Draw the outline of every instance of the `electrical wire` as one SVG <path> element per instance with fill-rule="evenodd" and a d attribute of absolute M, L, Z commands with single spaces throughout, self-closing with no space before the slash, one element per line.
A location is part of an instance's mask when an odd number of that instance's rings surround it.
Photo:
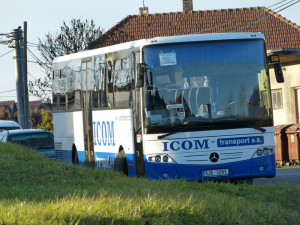
<path fill-rule="evenodd" d="M 239 31 L 254 24 L 266 19 L 283 10 L 290 7 L 295 4 L 299 2 L 300 2 L 300 0 L 299 0 L 295 2 L 294 1 L 296 0 L 292 0 L 285 4 L 281 5 L 281 6 L 274 9 L 272 11 L 276 9 L 278 9 L 292 2 L 293 2 L 295 3 L 289 5 L 286 7 L 270 14 L 266 16 L 261 18 L 260 16 L 261 12 L 262 11 L 258 10 L 257 11 L 256 15 L 259 15 L 254 18 L 256 20 L 251 23 L 243 26 L 241 25 L 250 22 L 251 22 L 251 20 L 243 21 L 238 24 L 236 24 L 233 26 L 225 28 L 224 29 L 219 31 L 219 32 L 223 32 L 225 31 L 234 29 L 235 27 L 239 28 L 234 31 Z M 240 19 L 241 18 L 237 18 L 237 19 L 227 22 L 226 24 L 234 22 Z M 281 1 L 283 2 L 287 1 L 285 0 L 286 1 Z"/>
<path fill-rule="evenodd" d="M 14 98 L 18 96 L 0 96 L 0 98 L 9 97 L 10 98 Z"/>
<path fill-rule="evenodd" d="M 262 13 L 258 10 L 255 14 L 255 19 L 259 19 L 259 20 L 253 21 L 253 23 L 243 26 L 240 25 L 244 24 L 251 21 L 249 20 L 240 22 L 239 24 L 236 24 L 230 27 L 225 28 L 221 30 L 218 30 L 218 32 L 223 32 L 227 30 L 230 30 L 236 27 L 239 27 L 239 29 L 235 31 L 237 31 L 249 26 L 258 22 L 266 19 L 273 15 L 290 7 L 300 2 L 300 0 L 291 0 L 291 1 L 273 9 L 270 9 L 273 11 L 278 9 L 292 2 L 294 2 L 286 7 L 279 10 L 267 16 L 262 18 L 258 16 Z M 196 33 L 201 33 L 205 32 L 222 27 L 231 23 L 233 23 L 238 21 L 242 18 L 237 18 L 235 19 L 234 19 L 216 26 L 208 28 L 209 29 L 202 30 Z M 275 6 L 279 4 L 287 1 L 288 0 L 283 0 L 269 7 Z"/>
<path fill-rule="evenodd" d="M 286 7 L 281 9 L 276 12 L 274 12 L 269 15 L 264 17 L 249 24 L 244 26 L 242 26 L 236 31 L 242 30 L 244 28 L 248 27 L 261 21 L 265 20 L 270 17 L 274 15 L 274 14 L 284 10 L 300 2 L 300 0 L 299 0 L 295 2 L 294 3 L 289 5 Z M 289 3 L 292 2 L 291 0 Z M 286 5 L 285 3 L 284 5 Z"/>
<path fill-rule="evenodd" d="M 282 1 L 281 1 L 272 5 L 267 7 L 268 8 L 270 8 L 279 4 L 288 0 L 284 0 Z"/>
<path fill-rule="evenodd" d="M 4 93 L 13 92 L 11 91 L 16 91 L 16 89 L 14 89 L 12 90 L 4 91 L 0 92 L 0 94 Z"/>
<path fill-rule="evenodd" d="M 1 55 L 0 54 L 0 58 L 8 54 L 13 51 L 15 51 L 13 50 L 15 49 L 11 50 Z"/>
<path fill-rule="evenodd" d="M 27 46 L 27 49 L 32 57 L 37 61 L 27 61 L 29 62 L 36 63 L 40 65 L 42 65 L 48 68 L 49 70 L 50 68 L 50 64 L 45 63 L 40 60 Z"/>
<path fill-rule="evenodd" d="M 277 12 L 277 13 L 286 9 L 300 2 L 300 0 L 299 0 L 294 3 L 278 11 Z"/>

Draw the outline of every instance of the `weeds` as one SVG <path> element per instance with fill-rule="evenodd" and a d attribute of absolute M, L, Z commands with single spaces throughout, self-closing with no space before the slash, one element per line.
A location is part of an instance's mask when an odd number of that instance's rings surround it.
<path fill-rule="evenodd" d="M 240 224 L 300 224 L 300 191 L 299 187 L 283 184 L 250 186 L 246 185 L 234 185 L 227 183 L 219 183 L 207 182 L 201 183 L 178 180 L 158 181 L 143 179 L 129 178 L 115 172 L 90 169 L 50 160 L 26 148 L 14 145 L 0 143 L 0 224 Z"/>

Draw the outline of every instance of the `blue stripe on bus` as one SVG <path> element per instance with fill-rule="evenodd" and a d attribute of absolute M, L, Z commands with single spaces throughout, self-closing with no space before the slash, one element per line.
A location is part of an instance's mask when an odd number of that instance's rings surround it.
<path fill-rule="evenodd" d="M 198 181 L 205 180 L 209 180 L 232 179 L 251 178 L 258 177 L 273 177 L 276 175 L 275 158 L 274 153 L 273 155 L 231 163 L 214 165 L 184 165 L 164 163 L 147 162 L 145 157 L 145 172 L 146 178 L 155 179 L 175 179 L 198 180 Z M 221 177 L 205 178 L 202 177 L 202 171 L 209 169 L 229 169 L 229 176 L 225 177 Z M 260 171 L 263 166 L 264 170 Z"/>
<path fill-rule="evenodd" d="M 145 174 L 146 178 L 155 179 L 165 179 L 165 173 L 168 173 L 168 178 L 176 179 L 199 180 L 204 180 L 202 177 L 202 171 L 208 169 L 219 169 L 228 168 L 230 174 L 228 177 L 210 178 L 206 178 L 207 180 L 214 179 L 237 179 L 241 178 L 262 177 L 274 177 L 276 173 L 275 160 L 275 154 L 268 156 L 236 162 L 224 164 L 212 165 L 183 165 L 164 163 L 160 163 L 148 162 L 145 157 Z M 128 168 L 128 175 L 131 177 L 137 177 L 135 158 L 134 154 L 126 154 L 127 165 L 132 164 L 134 168 Z M 62 156 L 61 161 L 73 162 L 72 161 L 71 151 L 66 150 L 62 152 Z M 116 153 L 101 153 L 97 152 L 96 154 L 98 158 L 110 157 L 115 157 Z M 80 165 L 84 166 L 84 151 L 78 151 L 78 154 Z M 262 167 L 264 167 L 264 171 L 260 171 Z"/>
<path fill-rule="evenodd" d="M 101 164 L 103 167 L 108 165 L 109 164 L 113 163 L 113 162 L 117 155 L 116 153 L 99 152 L 95 152 L 96 156 L 95 158 L 96 164 L 100 169 L 100 163 L 101 162 L 97 162 L 97 159 L 102 159 L 102 164 Z M 132 177 L 136 177 L 137 176 L 135 159 L 135 155 L 133 154 L 126 154 L 127 165 L 128 169 L 128 176 Z M 60 154 L 60 160 L 64 162 L 68 162 L 72 163 L 72 151 L 70 150 L 59 150 Z M 84 151 L 77 151 L 78 155 L 79 163 L 79 165 L 84 166 L 85 166 L 85 155 Z M 134 165 L 130 167 L 129 168 L 129 164 Z"/>

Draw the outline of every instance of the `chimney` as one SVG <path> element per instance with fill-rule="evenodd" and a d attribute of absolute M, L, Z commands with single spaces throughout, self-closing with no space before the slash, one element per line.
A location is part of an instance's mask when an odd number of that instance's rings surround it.
<path fill-rule="evenodd" d="M 143 7 L 140 7 L 139 10 L 139 15 L 148 15 L 149 13 L 148 7 L 145 7 L 144 2 L 144 0 L 143 1 Z"/>
<path fill-rule="evenodd" d="M 193 0 L 182 0 L 183 6 L 183 10 L 184 12 L 193 11 Z"/>

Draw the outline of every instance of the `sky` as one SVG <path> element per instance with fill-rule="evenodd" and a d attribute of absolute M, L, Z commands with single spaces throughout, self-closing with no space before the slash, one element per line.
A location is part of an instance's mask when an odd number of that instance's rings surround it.
<path fill-rule="evenodd" d="M 95 25 L 107 30 L 119 22 L 128 15 L 139 15 L 139 7 L 144 5 L 149 8 L 149 14 L 159 13 L 176 12 L 182 12 L 182 0 L 111 0 L 107 1 L 101 0 L 91 0 L 87 1 L 69 0 L 0 0 L 0 34 L 4 34 L 9 33 L 20 26 L 23 28 L 24 21 L 27 21 L 27 33 L 28 42 L 38 44 L 38 38 L 44 39 L 47 33 L 55 34 L 64 21 L 68 24 L 73 19 L 89 20 L 94 20 Z M 15 67 L 13 58 L 14 54 L 13 50 L 6 45 L 0 44 L 0 101 L 13 100 L 17 100 L 16 88 Z M 193 11 L 219 9 L 225 9 L 264 6 L 276 11 L 276 7 L 286 4 L 292 0 L 211 0 L 207 1 L 193 0 Z M 300 24 L 300 1 L 295 0 L 291 2 L 298 2 L 298 3 L 278 13 L 299 26 Z M 28 62 L 29 81 L 45 76 L 40 68 L 36 63 Z M 28 47 L 37 57 L 41 59 L 38 51 L 36 47 Z M 29 101 L 38 100 L 34 96 L 29 96 Z M 28 52 L 28 61 L 35 61 L 30 55 Z M 6 36 L 0 36 L 0 39 L 7 40 Z M 281 4 L 273 6 L 276 2 Z"/>

